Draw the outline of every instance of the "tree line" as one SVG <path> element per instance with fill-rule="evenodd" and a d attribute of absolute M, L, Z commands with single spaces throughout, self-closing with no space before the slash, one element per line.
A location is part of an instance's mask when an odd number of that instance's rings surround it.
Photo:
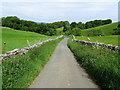
<path fill-rule="evenodd" d="M 69 21 L 62 21 L 50 23 L 38 23 L 31 21 L 24 20 L 20 20 L 18 17 L 14 16 L 10 16 L 6 17 L 2 17 L 1 19 L 2 23 L 2 26 L 7 27 L 8 27 L 18 30 L 27 31 L 34 32 L 47 35 L 51 36 L 54 35 L 59 35 L 61 34 L 72 35 L 70 34 L 80 36 L 81 34 L 81 29 L 86 29 L 99 26 L 112 23 L 112 20 L 111 19 L 103 20 L 97 20 L 91 21 L 84 23 L 80 22 L 76 23 L 76 22 L 69 23 Z M 59 32 L 58 33 L 57 28 L 60 28 L 63 27 L 63 31 Z"/>

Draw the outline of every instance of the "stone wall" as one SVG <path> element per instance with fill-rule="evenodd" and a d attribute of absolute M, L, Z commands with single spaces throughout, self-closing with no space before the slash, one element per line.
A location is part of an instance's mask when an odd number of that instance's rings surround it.
<path fill-rule="evenodd" d="M 76 40 L 73 36 L 73 40 L 79 43 L 81 43 L 87 45 L 97 45 L 103 47 L 105 47 L 112 50 L 120 51 L 120 47 L 118 46 L 114 46 L 109 44 L 99 43 L 86 41 L 80 40 Z"/>
<path fill-rule="evenodd" d="M 59 36 L 57 38 L 53 39 L 51 39 L 44 41 L 41 42 L 33 45 L 29 47 L 25 47 L 20 49 L 15 49 L 12 51 L 7 52 L 6 54 L 1 54 L 0 57 L 0 61 L 2 61 L 4 59 L 8 58 L 12 56 L 18 55 L 22 55 L 28 52 L 29 50 L 39 46 L 50 41 L 52 41 L 63 37 L 63 35 Z"/>

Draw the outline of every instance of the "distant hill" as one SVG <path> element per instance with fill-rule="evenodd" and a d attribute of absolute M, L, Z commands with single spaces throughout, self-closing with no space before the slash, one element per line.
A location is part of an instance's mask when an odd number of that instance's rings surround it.
<path fill-rule="evenodd" d="M 118 23 L 118 22 L 114 23 L 101 26 L 95 27 L 96 28 L 83 29 L 81 32 L 82 35 L 85 36 L 94 36 L 105 35 L 103 36 L 109 35 L 113 35 L 115 31 L 116 29 L 117 31 Z"/>

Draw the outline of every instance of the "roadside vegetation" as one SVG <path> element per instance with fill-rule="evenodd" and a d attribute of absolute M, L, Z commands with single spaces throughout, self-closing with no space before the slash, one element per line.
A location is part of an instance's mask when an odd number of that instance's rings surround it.
<path fill-rule="evenodd" d="M 119 52 L 115 51 L 112 51 L 106 48 L 102 48 L 98 46 L 88 46 L 78 43 L 75 42 L 70 39 L 68 42 L 68 46 L 73 53 L 77 60 L 84 69 L 85 67 L 85 69 L 93 80 L 101 87 L 106 90 L 106 89 L 113 90 L 119 90 L 120 88 L 120 62 L 119 57 L 120 59 Z"/>
<path fill-rule="evenodd" d="M 89 37 L 89 40 L 88 37 L 83 36 L 85 37 L 74 37 L 78 40 L 83 40 L 91 42 L 95 42 L 102 43 L 109 44 L 117 46 L 120 46 L 118 42 L 118 37 L 120 37 L 120 35 L 112 35 L 108 36 L 99 36 Z"/>
<path fill-rule="evenodd" d="M 12 29 L 10 28 L 6 28 L 0 27 L 0 30 L 2 30 L 0 34 L 3 36 L 0 38 L 1 40 L 2 38 L 2 46 L 4 46 L 4 41 L 6 44 L 6 45 L 4 49 L 5 49 L 4 52 L 10 51 L 17 48 L 29 47 L 27 46 L 32 45 L 42 41 L 46 41 L 45 40 L 54 38 L 57 36 L 48 36 L 32 32 L 21 31 Z"/>
<path fill-rule="evenodd" d="M 2 72 L 3 72 L 2 74 L 3 88 L 27 88 L 32 82 L 36 77 L 37 76 L 38 76 L 40 72 L 44 67 L 45 65 L 48 61 L 55 48 L 57 45 L 63 38 L 60 39 L 56 40 L 55 40 L 44 44 L 39 47 L 32 49 L 26 54 L 21 56 L 17 56 L 14 58 L 10 58 L 6 60 L 3 60 L 2 65 Z"/>

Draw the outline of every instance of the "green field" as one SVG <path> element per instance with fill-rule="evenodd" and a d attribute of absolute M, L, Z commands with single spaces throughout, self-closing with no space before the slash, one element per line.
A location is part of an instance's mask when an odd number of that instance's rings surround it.
<path fill-rule="evenodd" d="M 55 30 L 59 31 L 63 31 L 63 28 L 65 27 L 60 27 L 62 28 L 58 28 Z"/>
<path fill-rule="evenodd" d="M 92 31 L 99 31 L 94 33 L 100 33 L 104 35 L 112 35 L 114 31 L 114 29 L 117 29 L 118 23 L 111 23 L 113 24 L 109 24 L 100 26 L 93 28 L 85 29 L 81 30 L 81 34 L 84 36 L 94 36 Z"/>
<path fill-rule="evenodd" d="M 98 36 L 90 37 L 89 36 L 90 40 L 88 40 L 88 37 L 74 37 L 78 40 L 83 40 L 93 42 L 97 42 L 101 43 L 110 44 L 114 45 L 119 46 L 118 42 L 118 38 L 120 35 L 111 35 L 109 36 L 100 36 L 102 37 Z"/>
<path fill-rule="evenodd" d="M 14 49 L 19 48 L 28 47 L 29 46 L 27 42 L 27 39 L 30 44 L 31 45 L 32 45 L 41 41 L 42 41 L 53 38 L 57 37 L 55 36 L 54 36 L 50 37 L 52 36 L 47 36 L 39 34 L 32 32 L 28 32 L 17 30 L 15 30 L 13 29 L 0 27 L 0 31 L 3 31 L 1 32 L 0 33 L 2 35 L 2 39 L 0 37 L 0 40 L 2 40 L 2 47 L 3 45 L 3 43 L 6 42 L 6 45 L 5 52 L 8 51 L 10 51 Z"/>

